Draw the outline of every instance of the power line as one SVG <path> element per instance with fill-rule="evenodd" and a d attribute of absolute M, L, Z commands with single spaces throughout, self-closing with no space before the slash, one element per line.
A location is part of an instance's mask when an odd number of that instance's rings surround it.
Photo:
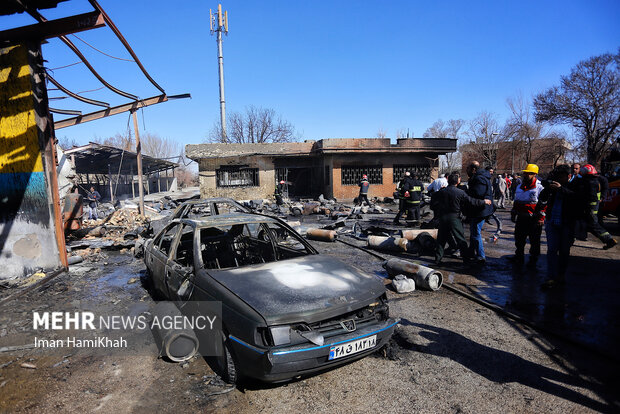
<path fill-rule="evenodd" d="M 102 54 L 111 58 L 119 60 L 124 61 L 135 63 L 135 61 L 131 59 L 128 59 L 116 57 L 106 53 L 98 49 L 81 38 L 74 34 L 70 35 L 76 38 L 88 46 Z"/>

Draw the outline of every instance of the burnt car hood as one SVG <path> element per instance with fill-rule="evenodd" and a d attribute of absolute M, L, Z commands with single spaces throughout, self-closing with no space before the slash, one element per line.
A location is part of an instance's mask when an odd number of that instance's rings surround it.
<path fill-rule="evenodd" d="M 276 324 L 302 322 L 310 323 L 336 316 L 340 314 L 358 309 L 372 302 L 386 291 L 379 277 L 364 273 L 334 258 L 320 255 L 310 255 L 302 257 L 241 268 L 217 271 L 209 270 L 210 275 L 262 315 L 268 325 Z"/>

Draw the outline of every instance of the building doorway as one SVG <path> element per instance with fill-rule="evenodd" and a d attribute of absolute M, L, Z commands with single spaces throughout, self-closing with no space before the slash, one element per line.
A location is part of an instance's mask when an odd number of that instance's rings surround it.
<path fill-rule="evenodd" d="M 312 168 L 308 167 L 296 167 L 292 168 L 275 168 L 276 180 L 277 184 L 283 179 L 287 185 L 288 197 L 292 199 L 309 198 L 313 196 L 312 179 Z"/>

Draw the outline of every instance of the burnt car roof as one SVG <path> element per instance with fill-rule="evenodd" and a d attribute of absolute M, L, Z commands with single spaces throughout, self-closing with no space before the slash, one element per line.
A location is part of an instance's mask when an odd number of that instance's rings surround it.
<path fill-rule="evenodd" d="M 230 198 L 221 197 L 217 197 L 215 198 L 193 199 L 185 201 L 181 204 L 185 205 L 190 204 L 206 203 L 213 202 L 230 202 L 233 204 L 235 204 L 245 208 L 242 204 L 235 200 Z"/>
<path fill-rule="evenodd" d="M 236 213 L 232 214 L 225 214 L 192 219 L 186 218 L 179 220 L 182 222 L 198 228 L 224 226 L 238 224 L 263 223 L 271 222 L 272 223 L 281 223 L 278 219 L 265 215 L 245 213 Z"/>

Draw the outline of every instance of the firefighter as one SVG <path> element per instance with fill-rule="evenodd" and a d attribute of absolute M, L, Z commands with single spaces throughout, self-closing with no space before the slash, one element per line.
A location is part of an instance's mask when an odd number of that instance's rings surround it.
<path fill-rule="evenodd" d="M 420 206 L 422 199 L 423 184 L 418 180 L 416 174 L 411 174 L 411 181 L 404 188 L 405 191 L 404 196 L 407 209 L 407 216 L 406 221 L 412 225 L 419 225 L 420 221 Z"/>
<path fill-rule="evenodd" d="M 282 180 L 276 185 L 275 192 L 276 204 L 279 206 L 284 204 L 283 198 L 285 193 L 285 186 L 286 184 L 284 180 Z"/>
<path fill-rule="evenodd" d="M 598 198 L 599 204 L 606 199 L 608 194 L 609 188 L 609 180 L 603 175 L 599 173 L 595 176 L 599 182 L 599 194 L 600 194 Z M 599 224 L 603 226 L 604 213 L 603 215 L 600 209 L 597 215 Z"/>
<path fill-rule="evenodd" d="M 597 172 L 594 166 L 587 164 L 581 167 L 580 172 L 583 182 L 583 187 L 587 203 L 585 215 L 587 230 L 597 237 L 605 244 L 603 248 L 608 249 L 615 246 L 618 242 L 599 224 L 597 215 L 601 195 L 601 187 L 599 179 L 597 177 Z"/>
<path fill-rule="evenodd" d="M 513 260 L 520 265 L 524 262 L 524 252 L 526 241 L 529 237 L 530 247 L 530 257 L 528 263 L 528 267 L 535 268 L 540 254 L 540 240 L 545 218 L 546 202 L 540 201 L 539 196 L 543 188 L 543 184 L 536 177 L 539 170 L 538 166 L 534 164 L 528 164 L 523 171 L 523 180 L 521 185 L 516 189 L 511 216 L 512 221 L 515 222 L 515 229 L 514 233 L 516 250 Z"/>
<path fill-rule="evenodd" d="M 401 221 L 399 221 L 403 214 L 407 213 L 407 204 L 405 198 L 405 186 L 407 186 L 407 189 L 411 188 L 413 181 L 411 177 L 411 173 L 407 171 L 404 176 L 402 180 L 397 184 L 397 191 L 399 202 L 399 210 L 393 222 L 395 225 L 399 225 Z"/>
<path fill-rule="evenodd" d="M 364 174 L 361 180 L 358 185 L 360 188 L 358 198 L 358 203 L 357 201 L 356 206 L 358 205 L 362 206 L 364 202 L 369 206 L 370 206 L 370 204 L 367 197 L 370 185 L 366 174 Z"/>

